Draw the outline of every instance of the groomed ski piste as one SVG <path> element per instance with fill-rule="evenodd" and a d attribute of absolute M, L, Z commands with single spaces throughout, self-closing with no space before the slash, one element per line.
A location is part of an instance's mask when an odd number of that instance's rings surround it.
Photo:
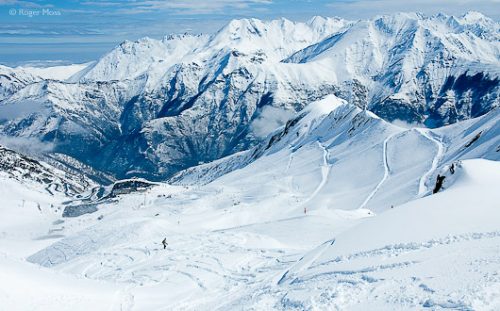
<path fill-rule="evenodd" d="M 64 194 L 51 195 L 35 183 L 26 183 L 1 175 L 0 270 L 0 310 L 404 310 L 498 310 L 500 306 L 500 200 L 499 127 L 498 108 L 481 117 L 434 130 L 400 128 L 333 96 L 311 104 L 292 122 L 272 133 L 264 143 L 250 150 L 182 172 L 172 184 L 162 183 L 144 191 L 120 195 L 113 200 L 100 203 L 96 212 L 74 217 L 62 217 Z M 438 173 L 446 177 L 442 189 L 432 195 Z M 165 237 L 168 244 L 165 249 L 161 243 Z"/>

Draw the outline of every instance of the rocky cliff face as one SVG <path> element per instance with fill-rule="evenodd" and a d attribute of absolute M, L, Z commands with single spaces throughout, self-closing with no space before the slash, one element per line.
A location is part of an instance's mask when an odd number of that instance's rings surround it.
<path fill-rule="evenodd" d="M 57 193 L 66 195 L 68 198 L 80 196 L 87 192 L 90 192 L 91 188 L 95 187 L 96 183 L 82 175 L 76 174 L 69 171 L 56 168 L 46 163 L 40 162 L 7 148 L 0 146 L 0 175 L 16 180 L 25 185 L 32 186 L 37 189 L 43 189 L 52 196 Z"/>

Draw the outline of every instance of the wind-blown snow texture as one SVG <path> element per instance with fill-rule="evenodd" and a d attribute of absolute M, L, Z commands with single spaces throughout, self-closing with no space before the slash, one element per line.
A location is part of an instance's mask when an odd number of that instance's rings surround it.
<path fill-rule="evenodd" d="M 212 161 L 256 145 L 270 132 L 306 106 L 310 102 L 332 93 L 360 107 L 365 107 L 387 120 L 436 127 L 483 115 L 499 104 L 499 73 L 500 39 L 498 23 L 478 13 L 472 12 L 460 17 L 438 15 L 429 17 L 417 14 L 397 14 L 354 22 L 335 18 L 316 17 L 305 23 L 297 23 L 284 19 L 266 22 L 255 19 L 234 20 L 213 35 L 193 35 L 167 36 L 162 41 L 146 38 L 133 42 L 124 42 L 97 61 L 76 73 L 74 66 L 42 71 L 28 68 L 0 68 L 0 133 L 12 137 L 33 137 L 55 146 L 53 152 L 65 154 L 95 168 L 121 178 L 133 176 L 163 179 L 185 168 Z"/>

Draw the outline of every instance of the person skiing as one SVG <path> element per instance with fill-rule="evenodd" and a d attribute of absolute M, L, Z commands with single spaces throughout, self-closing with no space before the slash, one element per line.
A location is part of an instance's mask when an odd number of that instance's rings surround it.
<path fill-rule="evenodd" d="M 165 237 L 161 243 L 163 244 L 164 248 L 165 250 L 168 244 L 166 241 L 166 239 Z"/>

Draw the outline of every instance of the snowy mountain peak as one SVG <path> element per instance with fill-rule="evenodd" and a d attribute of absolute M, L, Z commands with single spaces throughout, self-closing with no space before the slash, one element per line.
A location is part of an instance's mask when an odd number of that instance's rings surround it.
<path fill-rule="evenodd" d="M 492 19 L 477 11 L 470 11 L 462 15 L 462 19 L 470 23 L 476 23 L 480 21 L 486 21 L 488 22 L 493 21 Z"/>
<path fill-rule="evenodd" d="M 500 53 L 498 23 L 493 28 L 485 18 L 477 23 L 443 15 L 430 17 L 415 13 L 399 13 L 353 22 L 337 18 L 314 17 L 308 22 L 294 22 L 284 19 L 265 21 L 254 19 L 233 20 L 213 35 L 181 35 L 159 40 L 148 38 L 122 43 L 93 64 L 78 72 L 69 81 L 51 81 L 38 77 L 15 80 L 12 75 L 24 76 L 25 70 L 16 69 L 1 77 L 0 90 L 4 99 L 0 104 L 0 130 L 4 135 L 37 137 L 41 140 L 56 144 L 59 152 L 75 158 L 85 157 L 86 164 L 109 172 L 119 178 L 140 177 L 162 179 L 201 162 L 205 163 L 256 146 L 277 128 L 284 126 L 289 118 L 317 100 L 333 94 L 362 109 L 366 109 L 385 120 L 420 126 L 437 127 L 480 116 L 498 106 Z"/>
<path fill-rule="evenodd" d="M 104 56 L 80 78 L 80 82 L 95 81 L 126 80 L 131 80 L 143 76 L 148 76 L 151 86 L 158 82 L 158 78 L 164 75 L 167 70 L 174 65 L 182 62 L 183 57 L 205 42 L 205 36 L 180 35 L 168 37 L 167 40 L 159 40 L 148 38 L 143 38 L 136 41 L 125 41 Z"/>
<path fill-rule="evenodd" d="M 229 33 L 231 36 L 228 38 L 232 40 L 239 39 L 242 37 L 245 37 L 255 35 L 259 36 L 262 35 L 261 31 L 264 31 L 265 25 L 262 21 L 254 18 L 249 19 L 246 18 L 242 19 L 236 19 L 232 20 L 224 27 L 218 32 L 223 34 Z"/>
<path fill-rule="evenodd" d="M 210 41 L 210 46 L 218 49 L 229 45 L 242 51 L 249 53 L 262 50 L 270 57 L 276 61 L 279 61 L 298 49 L 303 48 L 333 33 L 344 26 L 348 22 L 338 19 L 317 19 L 315 25 L 307 23 L 293 22 L 284 18 L 275 20 L 265 21 L 254 19 L 245 19 L 233 20 L 215 34 Z"/>
<path fill-rule="evenodd" d="M 308 24 L 314 27 L 321 26 L 326 23 L 326 21 L 329 19 L 326 17 L 317 15 L 315 16 L 314 16 L 307 21 L 307 25 Z"/>

